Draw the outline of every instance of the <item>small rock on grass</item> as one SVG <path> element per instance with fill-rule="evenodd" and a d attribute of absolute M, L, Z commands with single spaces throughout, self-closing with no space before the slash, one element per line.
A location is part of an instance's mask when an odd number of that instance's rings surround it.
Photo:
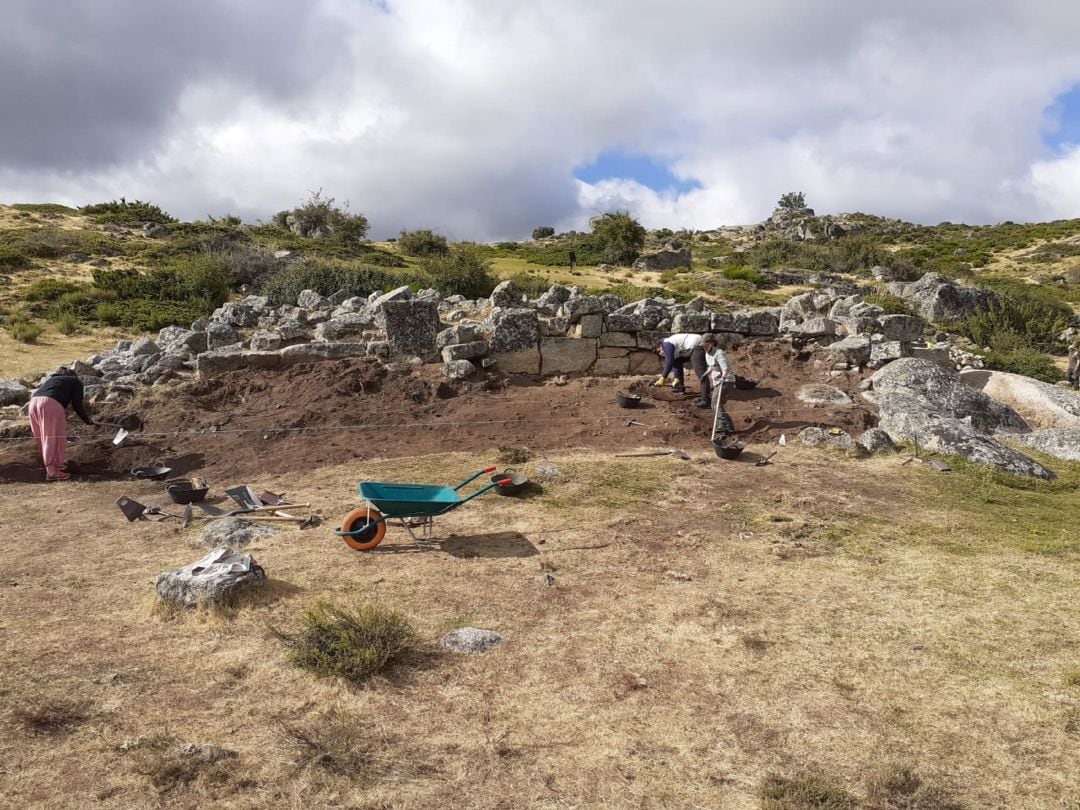
<path fill-rule="evenodd" d="M 230 547 L 243 547 L 255 541 L 270 537 L 277 533 L 277 529 L 269 526 L 257 524 L 239 517 L 234 516 L 211 521 L 205 527 L 202 534 L 202 544 L 209 548 Z"/>
<path fill-rule="evenodd" d="M 466 627 L 453 630 L 444 635 L 440 642 L 442 646 L 454 652 L 467 653 L 481 652 L 497 645 L 503 640 L 501 635 L 492 631 L 470 627 Z"/>

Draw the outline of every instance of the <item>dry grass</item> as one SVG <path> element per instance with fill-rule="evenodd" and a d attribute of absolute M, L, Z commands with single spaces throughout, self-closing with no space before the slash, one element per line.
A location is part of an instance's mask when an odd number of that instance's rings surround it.
<path fill-rule="evenodd" d="M 1012 513 L 1019 536 L 1031 530 L 1029 513 L 995 497 L 980 501 L 981 480 L 963 470 L 949 480 L 890 458 L 856 462 L 789 447 L 766 468 L 727 464 L 699 451 L 691 463 L 668 459 L 610 459 L 593 452 L 552 457 L 570 476 L 528 499 L 486 496 L 441 520 L 435 540 L 416 548 L 398 528 L 372 553 L 353 552 L 327 530 L 286 530 L 249 548 L 271 579 L 265 593 L 229 615 L 194 612 L 160 618 L 149 607 L 153 575 L 199 557 L 198 531 L 122 520 L 111 502 L 122 493 L 154 501 L 156 487 L 119 483 L 1 487 L 0 692 L 6 711 L 54 694 L 94 710 L 65 733 L 42 736 L 11 723 L 0 741 L 0 795 L 18 807 L 544 807 L 758 807 L 766 775 L 826 774 L 837 795 L 891 807 L 1005 807 L 1035 810 L 1080 797 L 1075 751 L 1080 728 L 1080 695 L 1068 681 L 1080 635 L 1074 588 L 1077 550 L 1064 542 L 1053 553 L 1024 549 L 1007 536 L 982 532 L 974 513 L 996 528 Z M 496 630 L 506 641 L 484 654 L 434 656 L 422 666 L 395 668 L 357 688 L 295 668 L 268 626 L 294 627 L 304 609 L 317 602 L 374 602 L 408 614 L 423 645 L 462 623 Z M 477 458 L 459 453 L 330 467 L 285 482 L 270 475 L 247 483 L 314 502 L 332 519 L 356 505 L 355 480 L 458 481 L 477 468 Z M 237 749 L 239 757 L 216 765 L 178 760 L 175 748 L 190 741 Z M 1075 510 L 1075 492 L 1037 492 L 1041 509 Z M 158 735 L 170 742 L 121 750 L 119 741 Z M 902 751 L 906 765 L 872 781 Z"/>
<path fill-rule="evenodd" d="M 44 324 L 48 329 L 31 345 L 14 340 L 7 330 L 0 329 L 0 379 L 28 377 L 36 379 L 46 370 L 115 346 L 116 340 L 126 335 L 110 329 L 87 329 L 83 332 L 71 335 L 64 335 L 55 330 L 51 324 Z"/>

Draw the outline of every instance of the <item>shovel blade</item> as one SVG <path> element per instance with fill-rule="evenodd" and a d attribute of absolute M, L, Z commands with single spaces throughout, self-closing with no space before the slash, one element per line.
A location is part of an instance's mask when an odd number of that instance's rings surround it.
<path fill-rule="evenodd" d="M 145 513 L 147 508 L 142 504 L 126 496 L 122 496 L 115 501 L 117 505 L 129 522 L 135 521 Z"/>

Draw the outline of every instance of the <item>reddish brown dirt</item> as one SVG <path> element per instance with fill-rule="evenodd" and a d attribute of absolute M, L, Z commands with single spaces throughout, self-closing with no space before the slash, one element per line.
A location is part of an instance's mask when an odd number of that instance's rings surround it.
<path fill-rule="evenodd" d="M 350 460 L 468 450 L 490 451 L 501 446 L 524 446 L 539 452 L 584 447 L 612 451 L 655 446 L 697 451 L 708 446 L 713 412 L 692 407 L 693 394 L 677 395 L 669 389 L 634 388 L 646 394 L 641 408 L 629 410 L 617 406 L 614 397 L 628 382 L 605 378 L 572 379 L 564 384 L 525 377 L 497 377 L 452 384 L 441 380 L 437 367 L 426 367 L 412 373 L 386 373 L 376 361 L 362 359 L 301 365 L 279 372 L 238 372 L 168 390 L 153 389 L 153 397 L 139 407 L 144 426 L 119 447 L 111 445 L 112 431 L 98 429 L 73 442 L 68 453 L 73 471 L 86 479 L 126 477 L 130 468 L 161 459 L 179 476 L 198 471 L 220 481 L 236 481 L 270 470 L 279 473 L 297 472 Z M 834 377 L 787 346 L 773 342 L 751 342 L 728 353 L 740 374 L 760 381 L 755 390 L 732 390 L 726 406 L 743 440 L 761 443 L 817 423 L 841 428 L 856 435 L 875 422 L 874 413 L 858 399 L 858 374 Z M 40 481 L 43 475 L 34 442 L 0 442 L 0 482 Z M 812 407 L 796 401 L 793 392 L 806 383 L 828 383 L 848 392 L 858 405 L 842 407 Z M 111 404 L 96 408 L 99 418 L 113 422 L 130 413 Z"/>

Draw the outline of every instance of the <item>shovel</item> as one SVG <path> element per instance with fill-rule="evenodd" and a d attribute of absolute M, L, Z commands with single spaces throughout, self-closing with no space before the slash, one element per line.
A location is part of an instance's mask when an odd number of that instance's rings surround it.
<path fill-rule="evenodd" d="M 620 458 L 633 458 L 656 457 L 671 455 L 682 460 L 689 460 L 690 456 L 682 450 L 673 448 L 669 450 L 645 453 L 627 454 L 617 454 L 613 457 Z"/>

